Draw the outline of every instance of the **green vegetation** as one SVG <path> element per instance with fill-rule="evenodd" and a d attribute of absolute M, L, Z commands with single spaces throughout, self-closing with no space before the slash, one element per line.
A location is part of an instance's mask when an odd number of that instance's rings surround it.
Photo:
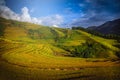
<path fill-rule="evenodd" d="M 0 25 L 0 36 L 3 36 L 4 34 L 3 35 L 4 31 L 4 25 Z"/>
<path fill-rule="evenodd" d="M 108 39 L 88 33 L 87 31 L 77 29 L 71 30 L 72 29 L 67 29 L 51 27 L 44 26 L 32 24 L 31 23 L 19 22 L 0 18 L 0 80 L 60 80 L 73 79 L 90 80 L 119 80 L 120 76 L 120 63 L 119 59 L 120 57 L 120 49 L 119 47 L 120 43 L 115 39 Z"/>
<path fill-rule="evenodd" d="M 73 56 L 84 58 L 96 58 L 94 57 L 99 58 L 104 58 L 109 57 L 109 53 L 105 53 L 107 52 L 107 49 L 102 45 L 98 43 L 90 42 L 85 42 L 87 43 L 83 43 L 82 45 L 76 46 L 72 46 L 71 49 L 72 47 L 72 51 L 70 51 Z M 67 49 L 66 50 L 68 49 L 69 52 L 69 47 L 63 47 Z"/>
<path fill-rule="evenodd" d="M 120 41 L 120 35 L 110 34 L 103 34 L 98 32 L 94 30 L 84 29 L 86 28 L 80 27 L 72 27 L 73 30 L 81 30 L 94 35 L 108 39 L 114 39 L 118 41 L 119 43 Z"/>

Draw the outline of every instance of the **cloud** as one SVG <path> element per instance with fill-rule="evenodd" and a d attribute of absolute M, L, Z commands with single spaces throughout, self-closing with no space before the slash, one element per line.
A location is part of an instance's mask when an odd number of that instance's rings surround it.
<path fill-rule="evenodd" d="M 120 0 L 86 0 L 86 1 L 89 5 L 89 9 L 91 9 L 99 13 L 99 12 L 103 12 L 104 11 L 105 12 L 106 11 L 110 13 L 113 12 L 117 13 L 115 12 L 119 13 L 118 12 L 120 13 Z"/>
<path fill-rule="evenodd" d="M 25 21 L 28 22 L 26 21 L 31 22 L 31 17 L 28 11 L 29 11 L 27 7 L 23 7 L 25 8 L 22 8 L 22 15 L 19 17 L 21 17 L 21 21 Z"/>
<path fill-rule="evenodd" d="M 19 18 L 18 14 L 17 14 L 12 11 L 7 7 L 5 6 L 1 6 L 0 4 L 0 16 L 5 18 L 8 19 L 12 19 L 17 20 Z"/>
<path fill-rule="evenodd" d="M 80 3 L 79 6 L 81 7 L 85 7 L 85 4 Z"/>
<path fill-rule="evenodd" d="M 52 26 L 54 27 L 58 27 L 60 26 L 54 25 Z"/>
<path fill-rule="evenodd" d="M 0 0 L 0 5 L 5 5 L 5 0 Z"/>
<path fill-rule="evenodd" d="M 41 19 L 43 24 L 46 25 L 57 25 L 57 26 L 61 24 L 63 21 L 63 20 L 62 16 L 61 16 L 57 14 L 58 15 L 54 15 L 45 17 L 39 18 Z"/>
<path fill-rule="evenodd" d="M 102 24 L 106 22 L 107 21 L 113 20 L 119 18 L 120 18 L 120 0 L 86 0 L 82 3 L 78 3 L 80 4 L 78 5 L 82 7 L 82 11 L 84 15 L 79 17 L 78 19 L 75 19 L 68 25 L 73 26 L 81 26 L 85 27 L 92 26 L 97 26 Z"/>
<path fill-rule="evenodd" d="M 16 21 L 30 22 L 35 24 L 39 24 L 47 26 L 52 26 L 59 27 L 57 26 L 64 27 L 66 25 L 70 27 L 73 26 L 81 26 L 85 27 L 90 26 L 95 26 L 100 25 L 107 21 L 114 20 L 112 19 L 120 18 L 120 0 L 75 0 L 71 0 L 66 4 L 65 5 L 69 5 L 64 8 L 64 5 L 61 7 L 63 8 L 61 12 L 58 11 L 62 16 L 58 14 L 51 15 L 47 16 L 39 17 L 40 18 L 32 17 L 30 14 L 36 13 L 33 11 L 36 11 L 34 7 L 32 8 L 34 9 L 28 9 L 27 7 L 23 7 L 20 14 L 18 14 L 13 11 L 8 7 L 5 4 L 5 0 L 0 0 L 0 16 L 5 18 L 7 19 L 18 20 Z M 49 3 L 49 2 L 51 3 L 55 1 L 63 1 L 64 3 L 64 0 L 54 0 L 47 2 L 49 0 L 43 0 L 44 4 L 45 2 Z M 61 4 L 58 2 L 57 2 L 57 3 Z M 51 10 L 48 8 L 47 8 L 47 9 Z M 46 12 L 48 12 L 47 10 Z"/>
<path fill-rule="evenodd" d="M 55 25 L 55 27 L 56 27 L 60 26 L 63 21 L 63 17 L 59 15 L 58 14 L 44 17 L 39 18 L 33 17 L 32 18 L 30 14 L 29 13 L 29 9 L 27 7 L 23 7 L 21 10 L 22 13 L 20 14 L 18 14 L 14 12 L 9 8 L 6 6 L 5 7 L 5 2 L 6 1 L 2 0 L 0 2 L 0 17 L 4 17 L 3 18 L 15 20 L 25 22 L 30 22 L 36 24 L 44 25 L 47 26 L 51 26 Z"/>
<path fill-rule="evenodd" d="M 109 21 L 117 18 L 115 16 L 111 16 L 111 14 L 104 12 L 102 12 L 99 14 L 93 11 L 89 11 L 86 13 L 81 17 L 77 19 L 75 19 L 72 21 L 73 22 L 68 25 L 73 26 L 79 26 L 86 27 L 93 26 L 97 26 L 102 24 L 106 22 L 107 21 Z"/>

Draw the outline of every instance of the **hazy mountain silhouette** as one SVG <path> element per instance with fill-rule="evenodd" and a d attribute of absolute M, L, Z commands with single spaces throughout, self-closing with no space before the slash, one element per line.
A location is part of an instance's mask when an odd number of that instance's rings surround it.
<path fill-rule="evenodd" d="M 104 34 L 113 34 L 120 35 L 120 19 L 115 19 L 117 20 L 109 21 L 99 26 L 95 26 L 89 27 L 86 29 L 93 30 L 94 30 Z"/>

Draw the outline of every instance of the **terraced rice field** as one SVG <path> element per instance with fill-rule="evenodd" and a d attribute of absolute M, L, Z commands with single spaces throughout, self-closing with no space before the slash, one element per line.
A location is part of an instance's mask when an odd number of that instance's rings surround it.
<path fill-rule="evenodd" d="M 120 80 L 120 61 L 118 57 L 115 53 L 116 52 L 120 50 L 120 49 L 113 45 L 119 44 L 120 43 L 115 40 L 102 38 L 91 34 L 81 30 L 75 30 L 50 27 L 47 27 L 33 24 L 29 23 L 13 21 L 0 18 L 0 80 Z M 71 53 L 76 46 L 81 46 L 87 42 L 93 42 L 93 44 L 98 44 L 98 48 L 101 48 L 101 50 L 105 50 L 101 46 L 101 45 L 105 47 L 106 50 L 102 53 L 102 57 L 85 58 L 81 58 L 80 56 L 75 57 L 71 56 Z M 90 50 L 89 45 L 84 45 L 85 47 L 84 48 L 88 47 L 88 50 Z M 107 53 L 108 57 L 104 57 L 104 53 L 105 54 Z M 101 54 L 99 53 L 95 53 L 94 55 L 97 54 Z M 65 49 L 67 46 L 68 50 Z"/>
<path fill-rule="evenodd" d="M 29 43 L 29 44 L 6 41 L 1 41 L 2 45 L 4 42 L 4 46 L 0 46 L 0 52 L 1 50 L 0 57 L 0 80 L 64 80 L 68 79 L 72 80 L 76 79 L 85 80 L 115 80 L 113 79 L 118 80 L 120 79 L 120 65 L 118 60 L 114 61 L 106 59 L 93 59 L 87 58 L 89 59 L 78 58 L 68 57 L 56 56 L 53 54 L 52 47 L 48 46 L 44 44 L 35 44 Z"/>

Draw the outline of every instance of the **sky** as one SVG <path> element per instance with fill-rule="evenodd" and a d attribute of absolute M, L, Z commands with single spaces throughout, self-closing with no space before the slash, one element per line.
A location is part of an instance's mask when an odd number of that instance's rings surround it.
<path fill-rule="evenodd" d="M 120 0 L 0 0 L 0 17 L 7 18 L 5 19 L 10 19 L 25 22 L 30 22 L 36 24 L 44 25 L 46 26 L 63 27 L 81 26 L 82 27 L 97 26 L 102 24 L 107 21 L 109 21 L 120 18 Z"/>

